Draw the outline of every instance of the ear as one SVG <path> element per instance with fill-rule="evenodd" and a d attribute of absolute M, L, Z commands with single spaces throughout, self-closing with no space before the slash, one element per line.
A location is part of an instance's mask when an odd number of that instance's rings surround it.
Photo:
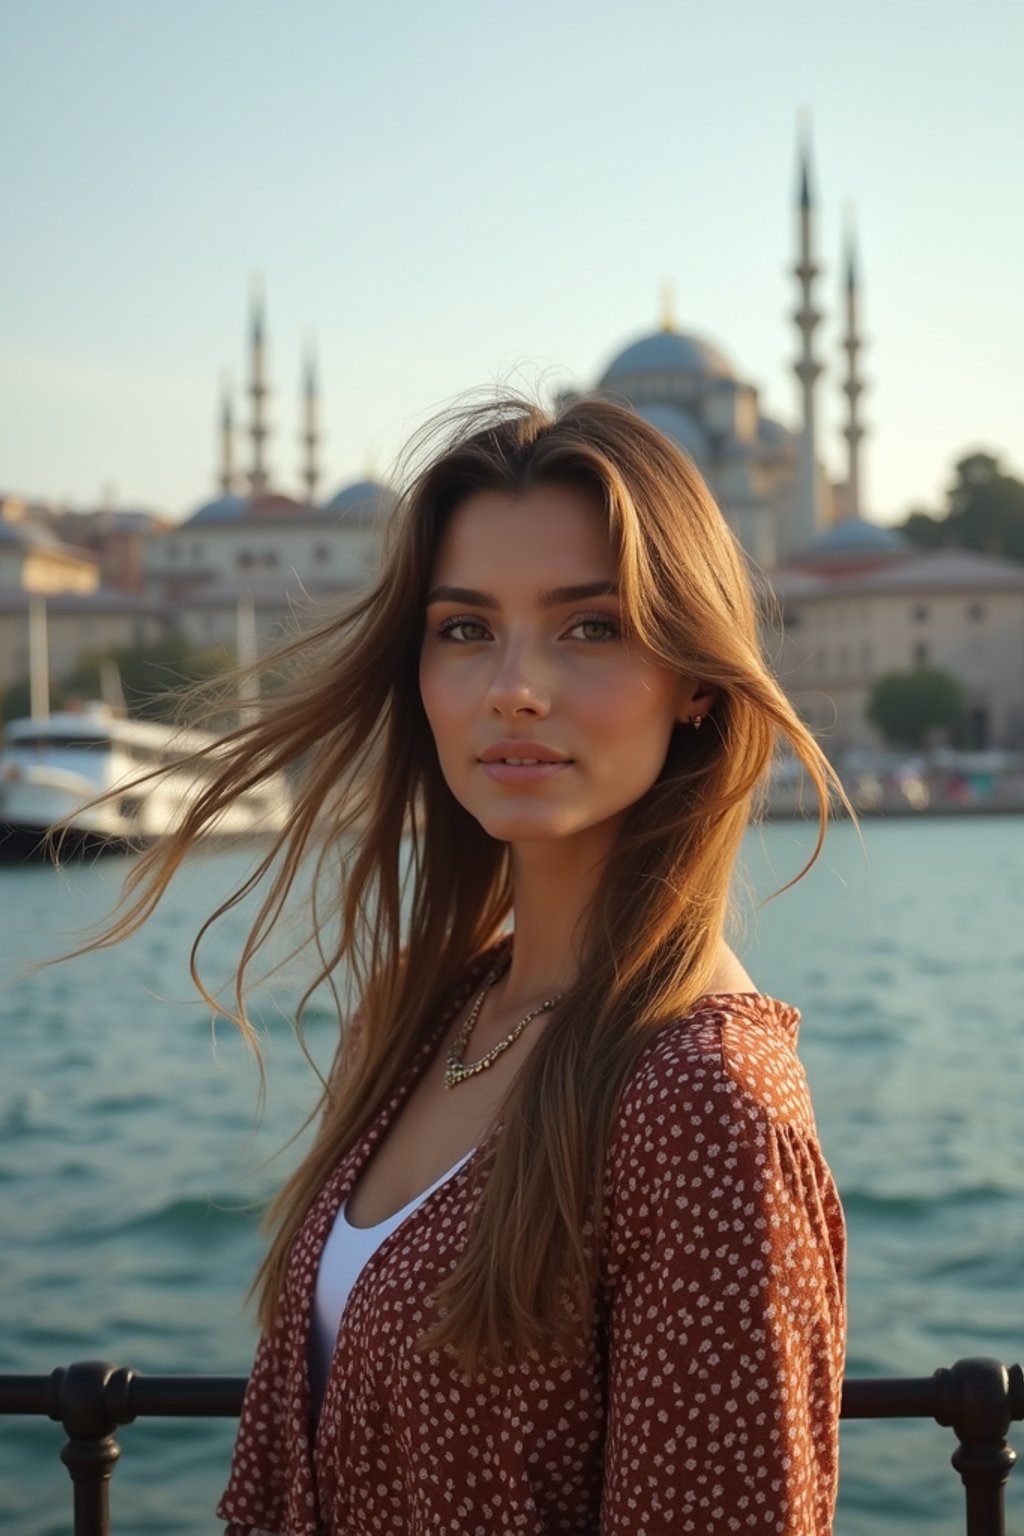
<path fill-rule="evenodd" d="M 682 724 L 689 724 L 694 716 L 707 717 L 719 696 L 719 690 L 698 680 L 682 679 L 677 712 L 677 721 Z"/>

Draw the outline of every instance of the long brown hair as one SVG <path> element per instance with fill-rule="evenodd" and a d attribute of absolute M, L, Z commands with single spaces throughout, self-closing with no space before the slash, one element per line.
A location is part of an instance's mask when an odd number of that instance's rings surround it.
<path fill-rule="evenodd" d="M 508 855 L 455 800 L 442 776 L 417 685 L 427 586 L 444 520 L 469 493 L 490 488 L 519 493 L 541 482 L 585 487 L 604 509 L 618 558 L 625 629 L 666 665 L 719 691 L 701 733 L 676 728 L 660 778 L 628 814 L 589 915 L 586 962 L 506 1095 L 473 1230 L 461 1260 L 436 1293 L 438 1320 L 416 1347 L 454 1347 L 467 1371 L 528 1349 L 571 1351 L 592 1318 L 602 1173 L 617 1100 L 654 1031 L 685 1012 L 708 987 L 724 925 L 735 856 L 778 745 L 785 743 L 801 762 L 818 795 L 820 850 L 833 789 L 842 797 L 828 762 L 765 665 L 745 559 L 694 465 L 671 442 L 625 407 L 591 396 L 551 413 L 514 394 L 448 411 L 416 445 L 426 458 L 397 502 L 378 578 L 351 606 L 277 653 L 290 679 L 249 721 L 222 736 L 201 795 L 172 836 L 145 855 L 132 873 L 119 914 L 101 942 L 116 942 L 144 922 L 195 839 L 238 793 L 289 767 L 297 776 L 291 821 L 253 874 L 207 924 L 265 880 L 269 888 L 239 959 L 233 1011 L 206 993 L 192 951 L 192 974 L 210 1003 L 245 1027 L 245 987 L 254 961 L 277 923 L 301 864 L 312 857 L 314 974 L 299 1010 L 319 984 L 350 974 L 362 999 L 357 1031 L 344 1026 L 338 1064 L 324 1090 L 316 1139 L 267 1212 L 270 1246 L 254 1283 L 265 1327 L 277 1317 L 291 1243 L 327 1174 L 377 1114 L 447 998 L 511 914 Z M 576 1319 L 563 1306 L 567 1290 L 576 1299 Z"/>

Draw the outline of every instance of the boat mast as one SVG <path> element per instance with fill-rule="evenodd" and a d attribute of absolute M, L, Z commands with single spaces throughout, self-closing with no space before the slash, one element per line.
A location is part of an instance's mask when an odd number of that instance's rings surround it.
<path fill-rule="evenodd" d="M 259 659 L 255 609 L 252 593 L 248 591 L 239 598 L 236 611 L 236 653 L 238 665 L 245 668 L 254 667 Z M 260 696 L 259 675 L 251 675 L 244 680 L 239 689 L 239 698 L 243 705 L 256 702 Z M 244 707 L 240 713 L 244 719 Z"/>
<path fill-rule="evenodd" d="M 30 684 L 30 713 L 32 720 L 48 719 L 50 708 L 47 616 L 45 598 L 37 594 L 29 597 L 29 662 Z"/>

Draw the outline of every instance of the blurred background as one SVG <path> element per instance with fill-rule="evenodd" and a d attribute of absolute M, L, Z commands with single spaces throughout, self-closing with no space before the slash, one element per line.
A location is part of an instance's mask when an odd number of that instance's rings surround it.
<path fill-rule="evenodd" d="M 1024 455 L 1021 390 L 1024 107 L 1018 83 L 1024 12 L 1001 2 L 696 7 L 657 3 L 355 5 L 41 0 L 0 12 L 6 228 L 0 359 L 0 708 L 10 727 L 0 760 L 0 819 L 33 835 L 89 781 L 160 754 L 168 688 L 264 650 L 279 632 L 344 601 L 371 576 L 404 442 L 427 417 L 464 391 L 507 382 L 554 404 L 595 388 L 631 404 L 694 457 L 751 560 L 765 603 L 765 640 L 784 684 L 864 811 L 866 856 L 849 825 L 834 828 L 827 860 L 806 883 L 757 914 L 755 903 L 800 867 L 799 776 L 779 762 L 768 827 L 750 836 L 743 954 L 762 988 L 798 1002 L 823 1142 L 843 1189 L 851 1227 L 851 1373 L 925 1374 L 968 1353 L 1020 1358 L 1024 1209 L 1019 881 L 1024 803 Z M 288 1032 L 288 982 L 263 1004 L 275 1061 L 267 1120 L 253 1141 L 255 1081 L 236 1040 L 213 1052 L 184 970 L 190 926 L 246 871 L 245 854 L 218 850 L 182 879 L 149 929 L 124 949 L 25 980 L 24 957 L 52 952 L 113 900 L 131 860 L 119 855 L 66 873 L 14 863 L 0 870 L 9 1065 L 0 1094 L 1 1369 L 41 1371 L 92 1354 L 155 1370 L 247 1370 L 254 1336 L 240 1303 L 259 1250 L 252 1210 L 286 1166 L 260 1163 L 296 1129 L 318 1086 Z M 839 1536 L 963 1529 L 949 1436 L 933 1426 L 846 1426 Z M 133 1426 L 114 1494 L 128 1528 L 181 1533 L 198 1527 L 223 1481 L 229 1426 Z M 0 1424 L 0 1528 L 38 1534 L 65 1529 L 68 1504 L 54 1426 Z M 88 837 L 112 845 L 162 808 L 132 803 Z M 211 954 L 226 979 L 243 928 L 227 924 Z M 328 1012 L 311 1023 L 313 1054 L 330 1055 Z"/>

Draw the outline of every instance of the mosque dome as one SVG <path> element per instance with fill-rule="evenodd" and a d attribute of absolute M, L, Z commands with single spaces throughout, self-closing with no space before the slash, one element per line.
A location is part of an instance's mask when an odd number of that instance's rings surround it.
<path fill-rule="evenodd" d="M 759 442 L 769 447 L 784 446 L 793 440 L 793 434 L 785 426 L 771 418 L 761 415 L 758 419 L 757 433 Z"/>
<path fill-rule="evenodd" d="M 337 522 L 358 525 L 374 522 L 391 511 L 397 499 L 395 494 L 389 487 L 371 479 L 366 479 L 342 488 L 322 509 Z"/>
<path fill-rule="evenodd" d="M 707 437 L 700 423 L 688 412 L 674 405 L 660 402 L 648 402 L 635 407 L 637 414 L 696 460 L 702 459 L 708 452 Z"/>
<path fill-rule="evenodd" d="M 307 504 L 285 494 L 270 491 L 249 498 L 247 515 L 252 519 L 268 521 L 288 520 L 295 517 L 308 514 L 311 509 Z"/>
<path fill-rule="evenodd" d="M 844 519 L 817 535 L 809 547 L 809 553 L 840 556 L 876 553 L 897 553 L 910 549 L 908 541 L 894 529 L 880 526 L 858 517 Z"/>
<path fill-rule="evenodd" d="M 236 521 L 244 517 L 248 506 L 248 498 L 233 494 L 225 494 L 201 506 L 186 520 L 185 525 L 192 527 L 205 524 Z"/>
<path fill-rule="evenodd" d="M 705 378 L 733 378 L 733 368 L 723 354 L 703 339 L 668 329 L 663 329 L 635 341 L 614 358 L 600 381 L 600 388 L 624 382 L 629 376 L 641 374 L 679 375 L 683 374 Z"/>
<path fill-rule="evenodd" d="M 841 572 L 848 574 L 885 568 L 904 559 L 911 554 L 913 548 L 903 535 L 891 528 L 880 526 L 858 516 L 843 519 L 818 533 L 810 543 L 794 551 L 790 558 L 793 567 L 825 574 Z"/>

